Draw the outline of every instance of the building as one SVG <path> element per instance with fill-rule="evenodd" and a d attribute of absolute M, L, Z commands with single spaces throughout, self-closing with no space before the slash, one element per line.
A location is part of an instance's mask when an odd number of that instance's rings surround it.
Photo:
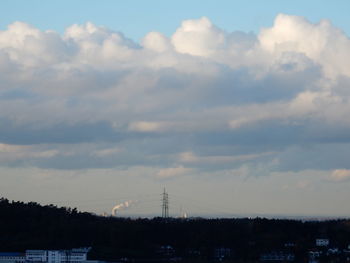
<path fill-rule="evenodd" d="M 172 246 L 168 245 L 163 245 L 165 246 L 161 246 L 156 250 L 158 251 L 156 251 L 158 255 L 165 257 L 173 257 L 175 254 L 175 250 Z"/>
<path fill-rule="evenodd" d="M 316 246 L 321 247 L 327 247 L 329 244 L 329 239 L 316 239 Z"/>
<path fill-rule="evenodd" d="M 221 261 L 225 259 L 227 259 L 231 257 L 233 253 L 232 254 L 232 250 L 231 248 L 227 248 L 222 247 L 218 248 L 215 248 L 214 251 L 214 258 L 217 260 Z"/>
<path fill-rule="evenodd" d="M 26 261 L 33 262 L 47 262 L 47 251 L 45 250 L 27 250 L 25 254 L 25 257 Z"/>
<path fill-rule="evenodd" d="M 88 262 L 87 259 L 87 255 L 91 248 L 75 248 L 70 250 L 28 250 L 24 253 L 12 252 L 0 252 L 0 263 L 84 263 Z"/>
<path fill-rule="evenodd" d="M 281 262 L 294 261 L 295 259 L 295 255 L 292 253 L 280 251 L 272 251 L 274 252 L 265 253 L 261 255 L 260 256 L 260 261 L 267 262 L 275 262 L 277 261 Z"/>
<path fill-rule="evenodd" d="M 25 261 L 25 255 L 24 253 L 14 252 L 0 252 L 0 263 L 24 263 Z"/>
<path fill-rule="evenodd" d="M 337 248 L 330 248 L 328 249 L 326 254 L 329 255 L 337 255 L 341 254 L 341 251 Z"/>
<path fill-rule="evenodd" d="M 87 260 L 87 254 L 90 250 L 90 248 L 74 248 L 70 250 L 27 250 L 25 254 L 25 260 L 28 262 L 38 263 L 42 262 L 49 263 L 79 263 L 83 262 Z"/>

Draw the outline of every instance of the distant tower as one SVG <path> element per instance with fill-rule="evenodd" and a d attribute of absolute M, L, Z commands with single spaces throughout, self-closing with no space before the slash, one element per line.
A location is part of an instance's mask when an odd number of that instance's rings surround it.
<path fill-rule="evenodd" d="M 169 203 L 168 194 L 165 189 L 165 187 L 162 195 L 162 218 L 168 218 L 169 216 Z"/>

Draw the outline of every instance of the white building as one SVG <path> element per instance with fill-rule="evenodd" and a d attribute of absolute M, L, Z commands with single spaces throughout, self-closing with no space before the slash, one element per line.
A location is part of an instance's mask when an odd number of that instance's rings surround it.
<path fill-rule="evenodd" d="M 261 255 L 260 256 L 260 261 L 269 261 L 267 262 L 274 261 L 280 261 L 285 262 L 290 261 L 294 261 L 295 257 L 296 256 L 292 253 L 280 251 L 273 251 L 275 252 L 265 253 Z"/>
<path fill-rule="evenodd" d="M 49 263 L 79 263 L 83 262 L 87 260 L 87 254 L 90 250 L 90 248 L 76 248 L 78 249 L 66 250 L 28 250 L 26 251 L 25 260 L 28 262 L 38 263 L 42 262 Z"/>
<path fill-rule="evenodd" d="M 37 262 L 46 262 L 47 260 L 47 251 L 45 250 L 26 250 L 25 257 L 26 261 Z"/>
<path fill-rule="evenodd" d="M 24 253 L 14 252 L 0 252 L 0 263 L 24 263 L 25 261 L 25 255 Z"/>
<path fill-rule="evenodd" d="M 316 246 L 321 247 L 327 247 L 329 244 L 329 239 L 316 239 Z"/>

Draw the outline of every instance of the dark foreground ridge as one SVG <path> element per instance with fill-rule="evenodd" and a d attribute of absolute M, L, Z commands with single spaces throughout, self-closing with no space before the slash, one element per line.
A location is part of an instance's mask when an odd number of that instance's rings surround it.
<path fill-rule="evenodd" d="M 93 247 L 88 258 L 111 261 L 117 261 L 122 258 L 134 261 L 165 261 L 202 262 L 216 260 L 226 260 L 232 262 L 249 262 L 268 261 L 272 257 L 280 256 L 283 261 L 308 262 L 311 253 L 315 252 L 319 262 L 327 262 L 336 256 L 347 258 L 346 250 L 350 242 L 350 220 L 310 221 L 305 222 L 296 220 L 279 220 L 259 218 L 251 219 L 164 219 L 160 218 L 148 219 L 132 219 L 108 217 L 102 217 L 68 208 L 63 207 L 59 208 L 53 205 L 43 206 L 33 202 L 26 203 L 16 202 L 0 198 L 0 251 L 16 251 L 23 252 L 28 249 L 68 249 L 76 247 Z M 316 245 L 315 239 L 329 240 L 329 244 L 320 246 Z M 329 253 L 330 248 L 339 252 Z"/>

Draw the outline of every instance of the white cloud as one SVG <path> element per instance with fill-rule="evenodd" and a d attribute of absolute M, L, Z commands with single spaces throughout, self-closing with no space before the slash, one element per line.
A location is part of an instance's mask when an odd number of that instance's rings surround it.
<path fill-rule="evenodd" d="M 330 177 L 332 181 L 340 182 L 345 181 L 350 179 L 350 170 L 348 169 L 337 169 L 332 172 Z"/>
<path fill-rule="evenodd" d="M 4 31 L 0 31 L 0 50 L 4 51 L 10 58 L 10 59 L 16 63 L 31 67 L 37 67 L 46 66 L 55 63 L 65 62 L 71 60 L 69 43 L 65 42 L 58 33 L 51 31 L 47 31 L 43 32 L 38 29 L 23 22 L 16 22 L 8 26 L 8 29 Z"/>
<path fill-rule="evenodd" d="M 192 55 L 196 56 L 200 56 L 209 57 L 215 54 L 219 50 L 225 47 L 225 42 L 226 40 L 224 32 L 212 24 L 210 20 L 205 17 L 195 20 L 189 20 L 183 21 L 181 27 L 177 29 L 177 30 L 172 37 L 172 42 L 175 48 L 178 52 Z"/>
<path fill-rule="evenodd" d="M 12 160 L 28 160 L 31 164 L 49 167 L 59 164 L 68 167 L 104 167 L 128 165 L 171 166 L 175 163 L 185 163 L 197 168 L 217 164 L 232 165 L 228 169 L 239 169 L 234 164 L 244 162 L 253 163 L 262 158 L 279 158 L 263 154 L 276 151 L 297 158 L 298 153 L 289 150 L 291 146 L 302 144 L 348 142 L 350 126 L 349 57 L 349 37 L 326 20 L 314 24 L 301 17 L 281 14 L 277 16 L 273 27 L 263 29 L 258 35 L 241 32 L 226 32 L 216 26 L 206 17 L 184 21 L 170 38 L 156 31 L 146 34 L 140 44 L 133 42 L 121 33 L 89 22 L 82 25 L 73 25 L 67 28 L 63 36 L 53 31 L 42 31 L 23 22 L 15 22 L 0 33 L 0 142 L 9 147 Z M 15 145 L 30 145 L 16 149 Z M 118 162 L 112 160 L 118 154 Z M 327 169 L 334 169 L 333 163 Z"/>
<path fill-rule="evenodd" d="M 95 156 L 103 158 L 104 157 L 117 154 L 121 152 L 123 150 L 119 148 L 106 148 L 108 149 L 95 150 L 97 151 L 93 152 L 93 156 L 94 154 Z"/>
<path fill-rule="evenodd" d="M 24 150 L 30 148 L 30 146 L 26 146 L 14 145 L 5 144 L 1 143 L 0 146 L 0 152 L 3 153 L 8 153 L 6 154 L 18 152 L 22 150 Z"/>
<path fill-rule="evenodd" d="M 170 42 L 168 38 L 162 34 L 158 32 L 150 32 L 143 38 L 142 42 L 142 46 L 153 51 L 161 53 L 167 51 L 171 50 L 172 47 Z"/>
<path fill-rule="evenodd" d="M 180 176 L 182 176 L 190 173 L 193 172 L 193 169 L 184 167 L 182 166 L 176 166 L 178 167 L 174 167 L 162 169 L 157 172 L 156 177 L 164 179 L 169 178 Z"/>
<path fill-rule="evenodd" d="M 269 152 L 256 154 L 234 155 L 222 156 L 224 155 L 218 156 L 198 156 L 192 152 L 184 152 L 179 155 L 179 161 L 183 162 L 184 163 L 192 163 L 213 164 L 220 164 L 237 162 L 241 162 L 248 161 L 275 154 Z"/>
<path fill-rule="evenodd" d="M 129 130 L 133 131 L 142 132 L 158 132 L 162 131 L 165 125 L 164 123 L 158 122 L 153 122 L 141 121 L 139 122 L 135 122 L 130 124 L 129 126 Z"/>
<path fill-rule="evenodd" d="M 281 14 L 276 17 L 273 27 L 264 29 L 262 31 L 259 35 L 259 39 L 262 48 L 273 54 L 277 54 L 285 52 L 298 52 L 303 53 L 317 63 L 320 63 L 329 77 L 335 77 L 340 74 L 350 76 L 350 71 L 348 66 L 348 62 L 350 58 L 350 40 L 342 31 L 335 27 L 327 20 L 322 20 L 316 24 L 312 24 L 303 17 Z"/>
<path fill-rule="evenodd" d="M 26 161 L 32 159 L 46 159 L 54 157 L 59 154 L 59 151 L 55 149 L 46 149 L 39 146 L 17 145 L 4 144 L 0 144 L 0 161 L 3 165 L 9 162 L 18 161 Z"/>

